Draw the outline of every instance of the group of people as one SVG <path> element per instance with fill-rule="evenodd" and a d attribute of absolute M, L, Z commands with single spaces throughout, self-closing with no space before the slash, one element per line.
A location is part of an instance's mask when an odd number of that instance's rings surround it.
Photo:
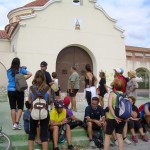
<path fill-rule="evenodd" d="M 97 148 L 93 140 L 93 132 L 94 130 L 98 131 L 104 128 L 105 135 L 104 146 L 104 150 L 108 150 L 111 136 L 112 134 L 116 144 L 119 148 L 119 150 L 123 150 L 123 140 L 128 144 L 132 144 L 127 138 L 127 128 L 131 131 L 133 142 L 139 142 L 135 134 L 135 126 L 140 133 L 142 141 L 148 142 L 148 138 L 146 137 L 145 130 L 143 132 L 143 123 L 144 125 L 144 129 L 149 129 L 150 125 L 150 102 L 142 105 L 140 114 L 136 104 L 135 106 L 136 98 L 136 90 L 138 86 L 136 79 L 136 72 L 132 70 L 128 72 L 128 79 L 123 76 L 124 71 L 122 68 L 118 68 L 114 69 L 114 79 L 111 84 L 112 88 L 112 91 L 109 96 L 108 101 L 108 107 L 104 110 L 104 101 L 103 99 L 105 94 L 108 93 L 108 89 L 106 85 L 106 77 L 104 72 L 102 70 L 99 75 L 100 79 L 99 85 L 97 78 L 93 73 L 92 68 L 88 63 L 85 67 L 86 72 L 85 79 L 85 97 L 88 105 L 85 109 L 85 115 L 83 121 L 77 118 L 73 115 L 73 111 L 77 112 L 76 100 L 75 98 L 80 86 L 79 82 L 80 78 L 77 72 L 77 68 L 74 66 L 71 67 L 71 74 L 68 80 L 67 89 L 68 96 L 66 96 L 62 101 L 61 96 L 61 92 L 57 77 L 57 73 L 53 71 L 52 75 L 53 79 L 51 77 L 50 73 L 46 71 L 48 65 L 44 60 L 40 65 L 41 69 L 36 72 L 33 80 L 32 85 L 29 89 L 29 95 L 28 100 L 25 104 L 28 109 L 24 114 L 23 118 L 24 120 L 24 128 L 25 132 L 29 134 L 28 142 L 29 146 L 29 150 L 33 150 L 35 137 L 37 138 L 37 144 L 41 143 L 44 150 L 48 150 L 48 142 L 51 138 L 53 142 L 53 150 L 59 150 L 58 143 L 63 141 L 62 134 L 64 130 L 67 141 L 69 150 L 74 150 L 74 147 L 71 142 L 71 129 L 72 129 L 78 126 L 82 126 L 87 130 L 90 146 L 93 149 Z M 9 68 L 7 72 L 8 80 L 8 95 L 11 112 L 11 116 L 13 125 L 12 128 L 15 129 L 21 129 L 21 126 L 19 122 L 24 108 L 24 92 L 20 92 L 16 90 L 15 79 L 15 75 L 19 73 L 24 75 L 25 79 L 29 79 L 32 75 L 32 73 L 28 71 L 26 67 L 20 67 L 20 59 L 15 57 L 12 61 L 10 69 Z M 125 93 L 132 105 L 132 113 L 130 118 L 126 120 L 121 119 L 116 116 L 114 110 L 116 103 L 116 91 L 121 94 Z M 36 98 L 42 96 L 46 103 L 45 109 L 47 110 L 46 117 L 43 119 L 35 120 L 31 115 L 33 107 L 34 108 L 33 104 Z M 47 108 L 51 103 L 51 110 Z M 57 90 L 53 90 L 54 86 Z M 71 107 L 69 108 L 70 103 Z"/>

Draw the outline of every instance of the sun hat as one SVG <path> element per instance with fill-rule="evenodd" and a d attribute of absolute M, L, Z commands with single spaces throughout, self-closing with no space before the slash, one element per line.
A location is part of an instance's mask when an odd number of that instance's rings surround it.
<path fill-rule="evenodd" d="M 128 71 L 128 75 L 131 79 L 132 78 L 136 77 L 136 71 L 132 70 Z"/>
<path fill-rule="evenodd" d="M 120 68 L 122 75 L 124 73 L 124 69 L 122 68 Z"/>
<path fill-rule="evenodd" d="M 70 98 L 67 96 L 65 97 L 63 102 L 65 106 L 68 106 L 70 103 Z"/>

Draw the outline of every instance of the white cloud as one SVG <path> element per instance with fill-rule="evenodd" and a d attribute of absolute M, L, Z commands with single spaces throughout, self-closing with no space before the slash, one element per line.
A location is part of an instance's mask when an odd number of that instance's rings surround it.
<path fill-rule="evenodd" d="M 115 24 L 125 30 L 125 41 L 126 45 L 138 46 L 143 47 L 150 47 L 150 0 L 98 0 L 97 4 L 101 5 L 105 11 L 109 14 L 109 16 L 118 20 L 117 24 Z M 24 5 L 34 0 L 0 0 L 0 29 L 4 29 L 5 25 L 8 24 L 7 13 L 11 10 Z"/>
<path fill-rule="evenodd" d="M 125 30 L 125 41 L 126 45 L 129 45 L 143 47 L 150 47 L 150 14 L 150 1 L 148 0 L 98 0 L 97 4 L 101 5 L 106 12 L 112 17 L 118 20 L 117 25 L 118 26 Z"/>
<path fill-rule="evenodd" d="M 7 24 L 8 24 L 8 20 L 7 15 L 10 11 L 14 9 L 22 6 L 32 1 L 33 0 L 0 0 L 0 29 L 2 29 L 2 31 Z"/>

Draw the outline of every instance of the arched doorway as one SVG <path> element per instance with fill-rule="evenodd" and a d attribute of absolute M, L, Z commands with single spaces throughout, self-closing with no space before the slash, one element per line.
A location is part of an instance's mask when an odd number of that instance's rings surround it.
<path fill-rule="evenodd" d="M 5 101 L 7 101 L 7 83 L 8 85 L 7 76 L 7 71 L 5 66 L 0 62 L 0 71 L 1 75 L 0 82 L 0 102 Z"/>
<path fill-rule="evenodd" d="M 137 68 L 136 70 L 137 76 L 142 78 L 143 80 L 143 82 L 139 82 L 138 84 L 139 86 L 137 91 L 137 95 L 140 96 L 145 97 L 149 97 L 149 91 L 150 81 L 149 83 L 150 79 L 150 73 L 148 69 L 144 68 L 140 67 L 142 68 Z"/>
<path fill-rule="evenodd" d="M 64 48 L 58 55 L 56 65 L 56 71 L 58 75 L 59 83 L 61 87 L 61 91 L 64 92 L 66 92 L 67 88 L 67 82 L 69 77 L 71 73 L 70 74 L 70 69 L 72 65 L 76 64 L 77 68 L 77 72 L 79 73 L 80 77 L 80 88 L 79 92 L 83 92 L 84 90 L 84 86 L 85 70 L 85 66 L 86 64 L 90 64 L 93 68 L 93 64 L 91 58 L 87 52 L 83 49 L 79 47 L 73 46 L 69 46 L 71 47 Z"/>

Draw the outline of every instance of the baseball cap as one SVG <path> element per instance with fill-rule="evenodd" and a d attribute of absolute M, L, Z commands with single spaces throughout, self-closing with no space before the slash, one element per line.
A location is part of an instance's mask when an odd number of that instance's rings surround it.
<path fill-rule="evenodd" d="M 63 108 L 63 100 L 59 99 L 56 99 L 54 102 L 54 106 L 57 108 Z"/>
<path fill-rule="evenodd" d="M 70 98 L 67 96 L 65 97 L 63 102 L 65 106 L 68 106 L 70 103 Z"/>
<path fill-rule="evenodd" d="M 116 71 L 114 72 L 121 73 L 121 69 L 119 68 L 117 68 L 113 70 Z"/>
<path fill-rule="evenodd" d="M 46 67 L 48 65 L 47 62 L 43 61 L 42 61 L 40 65 L 40 67 Z"/>
<path fill-rule="evenodd" d="M 122 68 L 120 68 L 122 75 L 124 73 L 124 69 Z"/>

